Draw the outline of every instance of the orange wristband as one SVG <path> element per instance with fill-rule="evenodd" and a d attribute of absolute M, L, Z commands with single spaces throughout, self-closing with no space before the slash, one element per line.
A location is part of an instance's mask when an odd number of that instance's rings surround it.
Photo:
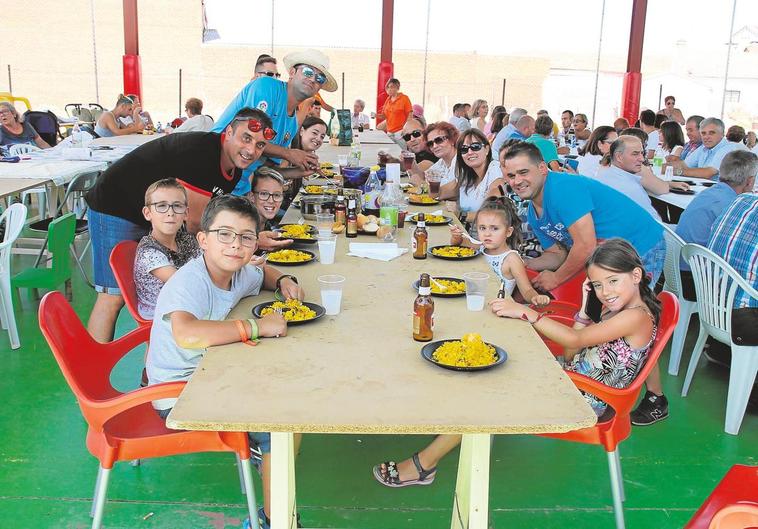
<path fill-rule="evenodd" d="M 242 320 L 233 320 L 236 326 L 240 335 L 240 341 L 245 344 L 251 346 L 256 346 L 258 343 L 258 341 L 252 341 L 248 335 L 247 331 Z"/>

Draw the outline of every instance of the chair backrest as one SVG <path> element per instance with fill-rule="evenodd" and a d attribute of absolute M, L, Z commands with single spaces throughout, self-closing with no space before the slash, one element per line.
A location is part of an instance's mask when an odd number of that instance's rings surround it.
<path fill-rule="evenodd" d="M 69 182 L 63 199 L 56 212 L 56 217 L 60 216 L 63 210 L 66 208 L 69 198 L 75 195 L 81 196 L 87 193 L 96 183 L 102 172 L 100 171 L 89 171 L 77 175 Z M 86 210 L 81 212 L 82 217 L 86 211 Z"/>
<path fill-rule="evenodd" d="M 58 141 L 59 124 L 56 115 L 49 111 L 34 111 L 30 110 L 24 113 L 24 119 L 30 123 L 38 133 L 42 139 L 50 145 L 55 146 Z"/>
<path fill-rule="evenodd" d="M 686 243 L 674 230 L 669 224 L 662 224 L 664 231 L 664 237 L 666 245 L 666 254 L 664 263 L 665 289 L 673 293 L 678 297 L 682 297 L 682 291 L 680 269 L 680 261 L 682 248 Z"/>
<path fill-rule="evenodd" d="M 97 423 L 100 417 L 92 406 L 98 402 L 118 396 L 122 393 L 115 389 L 110 382 L 110 373 L 122 356 L 113 354 L 107 344 L 100 344 L 91 337 L 62 293 L 58 291 L 52 291 L 44 296 L 39 307 L 38 316 L 40 328 L 67 382 L 74 394 L 85 417 L 90 424 Z"/>
<path fill-rule="evenodd" d="M 31 111 L 32 107 L 28 98 L 19 96 L 15 96 L 9 92 L 0 92 L 0 101 L 6 101 L 10 102 L 14 104 L 15 107 L 15 101 L 20 101 L 24 103 L 27 109 Z"/>
<path fill-rule="evenodd" d="M 48 250 L 52 255 L 52 269 L 54 273 L 65 275 L 70 274 L 71 269 L 71 265 L 69 257 L 69 249 L 75 237 L 76 217 L 74 213 L 69 213 L 56 218 L 50 223 L 48 229 Z"/>
<path fill-rule="evenodd" d="M 91 103 L 90 105 L 90 109 L 89 109 L 92 116 L 92 120 L 95 124 L 104 111 L 104 109 L 98 105 L 99 106 L 92 106 L 95 105 Z"/>
<path fill-rule="evenodd" d="M 713 337 L 725 344 L 731 344 L 731 315 L 737 290 L 741 288 L 754 298 L 758 300 L 758 292 L 743 278 L 722 258 L 710 250 L 697 244 L 686 244 L 682 250 L 682 254 L 690 264 L 695 285 L 700 323 Z"/>
<path fill-rule="evenodd" d="M 141 317 L 138 310 L 138 301 L 134 277 L 134 264 L 138 243 L 134 241 L 122 241 L 115 246 L 110 255 L 109 262 L 118 286 L 124 299 L 127 309 L 136 322 L 140 325 L 150 325 L 152 322 Z"/>
<path fill-rule="evenodd" d="M 78 115 L 79 110 L 81 107 L 81 103 L 71 103 L 65 105 L 64 110 L 65 110 L 69 117 L 77 117 Z"/>
<path fill-rule="evenodd" d="M 662 308 L 657 327 L 656 337 L 654 341 L 645 364 L 637 376 L 629 387 L 631 389 L 640 389 L 658 360 L 674 331 L 679 319 L 679 302 L 675 295 L 669 292 L 663 291 L 656 296 L 661 303 Z"/>
<path fill-rule="evenodd" d="M 582 298 L 582 286 L 587 276 L 584 270 L 582 270 L 563 283 L 552 289 L 549 293 L 555 300 L 562 301 L 573 305 L 577 307 L 581 306 Z M 540 272 L 527 268 L 526 270 L 528 278 L 531 280 L 538 276 Z"/>
<path fill-rule="evenodd" d="M 2 242 L 0 242 L 0 270 L 8 274 L 10 267 L 11 248 L 23 229 L 27 216 L 27 210 L 26 206 L 20 203 L 14 203 L 1 214 L 0 219 L 0 224 L 5 223 L 5 229 Z"/>

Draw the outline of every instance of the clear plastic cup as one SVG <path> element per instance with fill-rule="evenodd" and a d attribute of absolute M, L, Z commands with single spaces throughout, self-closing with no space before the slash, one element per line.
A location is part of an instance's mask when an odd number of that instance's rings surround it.
<path fill-rule="evenodd" d="M 466 285 L 466 295 L 467 307 L 469 311 L 482 311 L 484 308 L 487 286 L 489 278 L 489 274 L 481 272 L 468 272 L 463 274 Z"/>
<path fill-rule="evenodd" d="M 340 313 L 341 309 L 341 302 L 344 283 L 346 278 L 340 275 L 324 275 L 318 277 L 321 295 L 321 299 L 326 315 L 336 315 Z"/>
<path fill-rule="evenodd" d="M 336 242 L 337 236 L 334 234 L 323 235 L 319 233 L 317 237 L 317 241 L 319 252 L 319 261 L 323 264 L 333 264 L 335 260 L 336 246 Z"/>
<path fill-rule="evenodd" d="M 340 174 L 343 174 L 343 169 L 347 167 L 348 167 L 349 159 L 349 155 L 347 154 L 342 154 L 338 155 L 338 165 L 340 170 Z"/>
<path fill-rule="evenodd" d="M 332 227 L 335 219 L 334 214 L 328 213 L 316 213 L 316 225 L 318 232 L 319 236 L 326 236 L 331 234 Z"/>

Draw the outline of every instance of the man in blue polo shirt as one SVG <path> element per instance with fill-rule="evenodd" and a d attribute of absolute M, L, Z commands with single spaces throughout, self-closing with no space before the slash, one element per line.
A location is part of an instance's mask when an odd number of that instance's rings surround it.
<path fill-rule="evenodd" d="M 248 107 L 260 109 L 269 115 L 273 123 L 273 129 L 277 131 L 276 137 L 266 146 L 263 157 L 247 169 L 232 194 L 245 196 L 250 190 L 250 178 L 254 171 L 268 159 L 277 165 L 283 158 L 292 165 L 303 169 L 303 176 L 309 175 L 319 169 L 319 161 L 317 155 L 297 149 L 290 149 L 289 145 L 298 132 L 298 124 L 296 114 L 297 107 L 303 101 L 312 97 L 321 89 L 330 92 L 337 91 L 337 82 L 329 72 L 329 58 L 319 51 L 310 49 L 289 54 L 284 58 L 284 63 L 289 73 L 289 80 L 285 83 L 272 77 L 262 77 L 251 80 L 232 101 L 216 122 L 213 132 L 221 132 L 241 108 Z"/>
<path fill-rule="evenodd" d="M 709 117 L 701 121 L 699 129 L 702 140 L 702 145 L 684 160 L 676 160 L 669 163 L 674 169 L 674 176 L 681 176 L 708 179 L 718 181 L 719 168 L 724 157 L 730 152 L 738 148 L 736 144 L 729 142 L 725 137 L 725 127 L 723 121 L 714 117 Z"/>

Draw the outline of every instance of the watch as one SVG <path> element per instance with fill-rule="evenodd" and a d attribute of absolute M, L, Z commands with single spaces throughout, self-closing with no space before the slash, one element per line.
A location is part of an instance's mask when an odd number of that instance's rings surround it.
<path fill-rule="evenodd" d="M 294 275 L 284 274 L 279 277 L 276 281 L 275 288 L 277 290 L 281 290 L 281 281 L 288 278 L 290 279 L 297 284 L 299 284 L 297 279 Z"/>

